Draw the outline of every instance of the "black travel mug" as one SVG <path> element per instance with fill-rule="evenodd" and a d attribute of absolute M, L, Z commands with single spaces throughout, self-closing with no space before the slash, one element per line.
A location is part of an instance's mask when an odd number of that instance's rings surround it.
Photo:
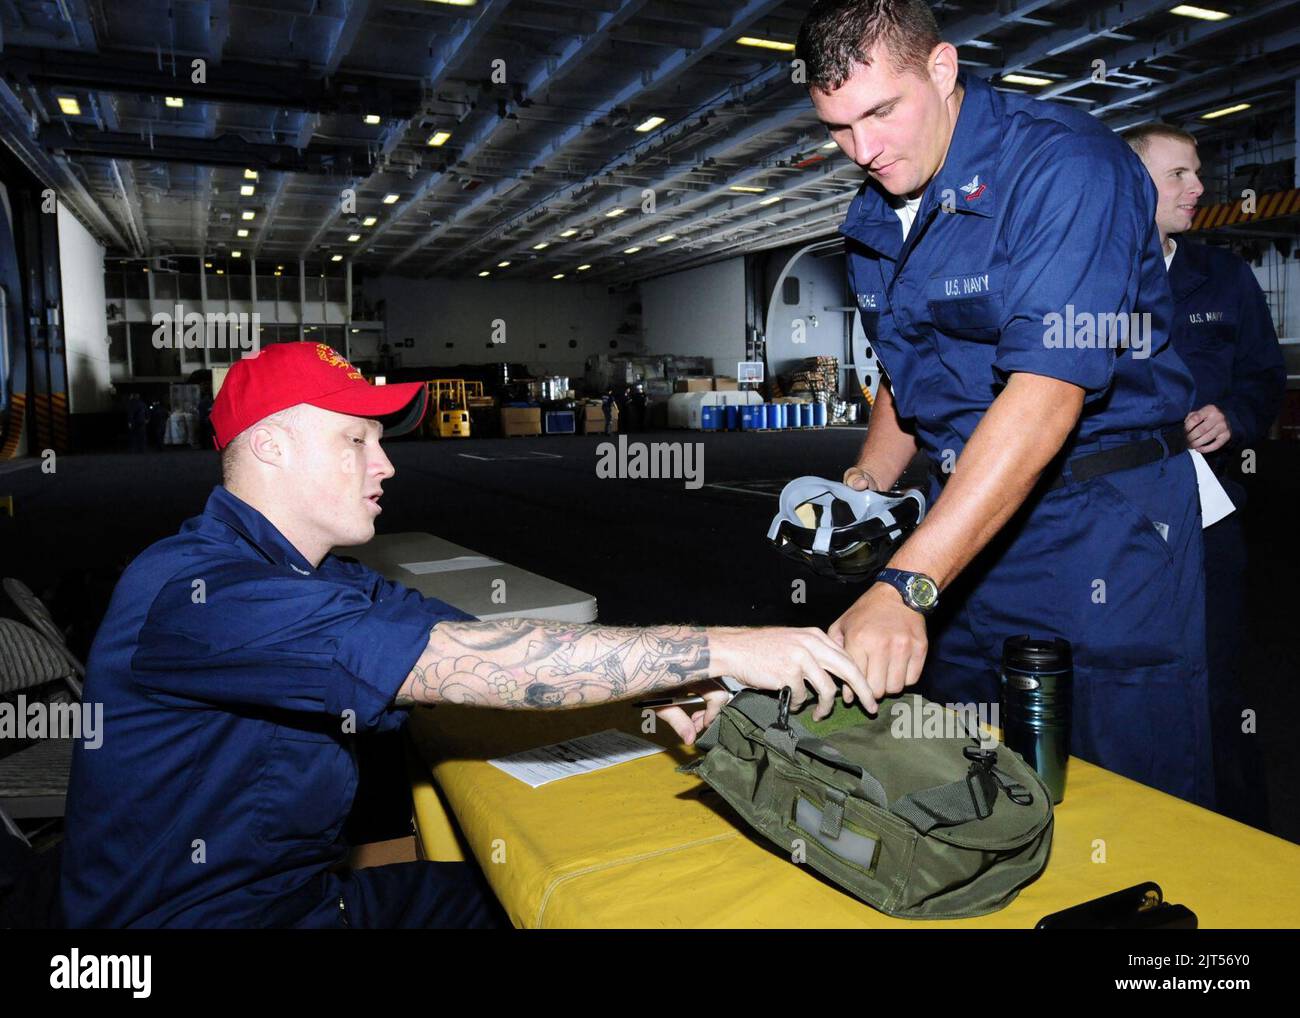
<path fill-rule="evenodd" d="M 1022 635 L 1006 639 L 1004 646 L 1001 670 L 1001 717 L 1003 741 L 1008 748 L 1019 754 L 1037 773 L 1049 790 L 1054 804 L 1059 804 L 1064 796 L 1070 747 L 1072 700 L 1072 650 L 1069 642 L 1061 638 L 1040 639 Z"/>

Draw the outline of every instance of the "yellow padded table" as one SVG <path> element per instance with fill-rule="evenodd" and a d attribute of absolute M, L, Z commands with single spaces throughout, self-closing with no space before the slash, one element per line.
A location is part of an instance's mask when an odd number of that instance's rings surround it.
<path fill-rule="evenodd" d="M 743 827 L 720 797 L 696 778 L 674 770 L 693 755 L 662 722 L 656 734 L 644 735 L 640 711 L 629 703 L 565 712 L 512 712 L 450 707 L 415 709 L 408 725 L 415 758 L 430 768 L 472 851 L 516 927 L 696 927 L 1031 928 L 1046 914 L 1150 879 L 1161 885 L 1167 900 L 1192 908 L 1203 928 L 1294 927 L 1300 918 L 1300 847 L 1073 758 L 1065 801 L 1057 809 L 1052 855 L 1045 872 L 1002 911 L 965 921 L 893 920 L 846 894 Z M 488 759 L 608 729 L 617 729 L 666 746 L 666 752 L 533 788 L 487 763 Z M 433 814 L 418 826 L 435 832 L 444 826 L 434 798 L 426 795 L 415 806 Z"/>

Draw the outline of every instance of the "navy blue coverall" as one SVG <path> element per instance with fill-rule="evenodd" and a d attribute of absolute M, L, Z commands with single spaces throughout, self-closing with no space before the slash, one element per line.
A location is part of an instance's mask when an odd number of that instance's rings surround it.
<path fill-rule="evenodd" d="M 1206 806 L 1213 802 L 1204 627 L 1203 544 L 1194 464 L 1185 452 L 1086 480 L 1074 480 L 1069 463 L 1086 454 L 1153 438 L 1168 452 L 1164 429 L 1180 426 L 1192 406 L 1192 378 L 1168 341 L 1173 304 L 1154 220 L 1156 190 L 1141 162 L 1115 134 L 1082 112 L 995 90 L 963 71 L 964 97 L 944 165 L 927 187 L 906 240 L 895 206 L 868 180 L 843 223 L 850 280 L 868 335 L 888 374 L 898 415 L 937 469 L 932 496 L 1011 373 L 1026 372 L 1070 382 L 1086 391 L 1082 418 L 1062 453 L 1064 486 L 1049 490 L 1046 481 L 943 596 L 929 628 L 930 650 L 919 691 L 941 702 L 997 702 L 1000 651 L 1007 636 L 1066 637 L 1075 647 L 1073 753 L 1128 777 Z"/>
<path fill-rule="evenodd" d="M 148 548 L 123 573 L 90 653 L 86 700 L 104 704 L 102 746 L 76 745 L 67 807 L 61 895 L 64 920 L 72 927 L 359 927 L 496 925 L 499 909 L 472 865 L 420 862 L 346 871 L 343 830 L 359 778 L 352 734 L 395 729 L 407 718 L 392 702 L 439 621 L 472 618 L 447 604 L 423 597 L 355 563 L 328 556 L 315 569 L 263 515 L 222 487 L 215 488 L 202 514 L 186 522 L 179 533 Z"/>
<path fill-rule="evenodd" d="M 1172 337 L 1175 348 L 1192 373 L 1195 386 L 1194 408 L 1216 405 L 1226 417 L 1233 436 L 1227 445 L 1207 457 L 1237 510 L 1204 531 L 1207 592 L 1207 641 L 1218 810 L 1260 828 L 1268 824 L 1267 798 L 1262 777 L 1262 758 L 1253 732 L 1242 730 L 1245 702 L 1238 678 L 1245 619 L 1247 554 L 1242 515 L 1247 493 L 1239 480 L 1243 450 L 1256 449 L 1280 411 L 1286 384 L 1286 371 L 1281 350 L 1263 292 L 1248 264 L 1232 252 L 1177 237 L 1175 253 L 1167 271 L 1176 309 Z"/>

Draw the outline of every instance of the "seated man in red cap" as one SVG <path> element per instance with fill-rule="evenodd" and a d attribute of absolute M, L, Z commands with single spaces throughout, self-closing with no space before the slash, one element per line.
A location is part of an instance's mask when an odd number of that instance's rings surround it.
<path fill-rule="evenodd" d="M 139 556 L 121 577 L 89 657 L 86 697 L 104 705 L 104 737 L 98 749 L 77 744 L 68 803 L 61 893 L 65 917 L 72 927 L 246 926 L 354 927 L 495 925 L 501 912 L 472 864 L 406 863 L 347 872 L 339 869 L 347 848 L 340 837 L 358 782 L 352 735 L 397 728 L 414 704 L 458 703 L 511 709 L 552 709 L 634 698 L 675 687 L 703 684 L 707 708 L 690 717 L 676 706 L 662 714 L 688 744 L 714 716 L 727 695 L 708 680 L 725 675 L 767 690 L 789 686 L 797 703 L 814 687 L 822 714 L 830 709 L 836 674 L 872 709 L 875 702 L 862 674 L 827 635 L 816 629 L 731 629 L 672 624 L 641 629 L 514 620 L 483 622 L 328 553 L 333 547 L 362 545 L 373 536 L 384 481 L 395 473 L 379 439 L 416 428 L 425 408 L 423 384 L 371 387 L 348 362 L 324 344 L 280 344 L 233 365 L 211 413 L 224 476 L 201 514 Z"/>

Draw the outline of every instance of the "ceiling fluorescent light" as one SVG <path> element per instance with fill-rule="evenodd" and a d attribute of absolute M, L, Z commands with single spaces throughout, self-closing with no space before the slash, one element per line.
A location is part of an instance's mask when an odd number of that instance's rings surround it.
<path fill-rule="evenodd" d="M 1001 82 L 1030 86 L 1044 86 L 1052 84 L 1052 80 L 1031 75 L 1016 73 L 1010 73 L 1001 77 Z"/>
<path fill-rule="evenodd" d="M 1190 5 L 1181 4 L 1171 8 L 1170 13 L 1196 19 L 1208 21 L 1219 21 L 1227 19 L 1230 15 L 1226 12 Z"/>
<path fill-rule="evenodd" d="M 796 48 L 794 44 L 786 42 L 758 37 L 748 36 L 743 36 L 735 40 L 738 44 L 751 47 L 775 50 L 783 52 L 793 52 Z"/>
<path fill-rule="evenodd" d="M 1239 103 L 1207 113 L 1202 115 L 1200 119 L 1206 120 L 1210 120 L 1229 115 L 1251 108 L 1251 103 Z"/>

